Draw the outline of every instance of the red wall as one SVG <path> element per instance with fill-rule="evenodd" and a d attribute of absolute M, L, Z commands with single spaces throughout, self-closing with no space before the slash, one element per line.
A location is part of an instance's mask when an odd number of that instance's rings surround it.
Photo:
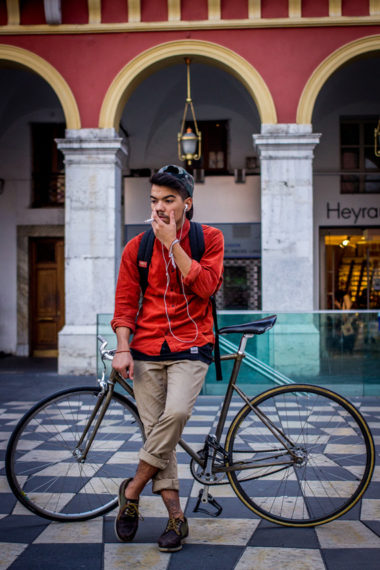
<path fill-rule="evenodd" d="M 369 15 L 369 1 L 366 3 L 361 1 L 355 0 L 342 0 L 342 16 L 362 16 Z"/>
<path fill-rule="evenodd" d="M 302 17 L 327 17 L 329 14 L 329 0 L 318 0 L 318 3 L 314 0 L 302 0 Z"/>
<path fill-rule="evenodd" d="M 46 24 L 44 9 L 43 0 L 22 0 L 20 7 L 20 25 Z"/>
<path fill-rule="evenodd" d="M 7 13 L 7 9 L 5 1 L 1 0 L 0 1 L 0 25 L 6 25 L 8 16 Z"/>
<path fill-rule="evenodd" d="M 88 23 L 88 16 L 89 18 L 87 0 L 65 0 L 61 3 L 62 19 L 62 24 L 84 24 Z"/>
<path fill-rule="evenodd" d="M 83 127 L 96 127 L 103 98 L 115 75 L 133 58 L 146 49 L 165 42 L 181 39 L 201 39 L 221 44 L 236 52 L 249 61 L 258 71 L 266 82 L 275 102 L 279 123 L 295 123 L 298 102 L 306 82 L 317 65 L 333 51 L 346 43 L 358 38 L 380 33 L 379 26 L 360 27 L 263 29 L 159 32 L 97 34 L 21 36 L 1 35 L 0 42 L 22 47 L 39 55 L 48 61 L 62 74 L 69 84 L 78 103 Z"/>
<path fill-rule="evenodd" d="M 157 21 L 167 21 L 168 17 L 168 8 L 166 0 L 144 0 L 141 4 L 141 20 L 150 22 Z"/>
<path fill-rule="evenodd" d="M 208 16 L 208 9 L 206 0 L 192 0 L 190 3 L 186 0 L 181 0 L 181 19 L 185 21 L 190 20 L 207 20 Z"/>
<path fill-rule="evenodd" d="M 261 0 L 261 18 L 286 18 L 288 15 L 288 10 L 289 6 L 288 4 L 288 0 Z"/>
<path fill-rule="evenodd" d="M 235 0 L 232 2 L 229 0 L 221 0 L 221 19 L 244 19 L 248 18 L 248 4 L 246 0 Z"/>
<path fill-rule="evenodd" d="M 124 0 L 102 0 L 101 6 L 102 10 L 102 14 L 101 18 L 103 23 L 124 22 L 128 21 L 128 3 Z"/>

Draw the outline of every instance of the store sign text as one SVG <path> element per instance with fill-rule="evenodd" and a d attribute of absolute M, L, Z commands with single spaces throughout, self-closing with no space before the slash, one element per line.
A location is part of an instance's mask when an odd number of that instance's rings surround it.
<path fill-rule="evenodd" d="M 330 219 L 335 218 L 339 220 L 341 219 L 348 220 L 352 221 L 353 220 L 355 224 L 361 220 L 374 219 L 380 219 L 380 208 L 376 207 L 342 207 L 338 201 L 335 207 L 331 205 L 327 201 L 327 218 Z"/>

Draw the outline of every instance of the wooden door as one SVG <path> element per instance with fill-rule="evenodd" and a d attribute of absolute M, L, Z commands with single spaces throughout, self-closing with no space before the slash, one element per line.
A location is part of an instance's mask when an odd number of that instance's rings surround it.
<path fill-rule="evenodd" d="M 32 238 L 30 242 L 30 292 L 31 356 L 54 357 L 58 356 L 58 333 L 64 325 L 64 238 Z"/>

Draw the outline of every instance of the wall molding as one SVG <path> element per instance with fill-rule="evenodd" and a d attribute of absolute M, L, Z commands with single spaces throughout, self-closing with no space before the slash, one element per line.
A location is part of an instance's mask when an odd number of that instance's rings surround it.
<path fill-rule="evenodd" d="M 270 18 L 261 18 L 259 5 L 253 1 L 249 6 L 249 14 L 253 16 L 248 19 L 222 19 L 193 21 L 171 20 L 160 22 L 141 21 L 141 15 L 133 0 L 129 0 L 129 6 L 133 6 L 129 22 L 111 23 L 66 24 L 54 26 L 45 24 L 37 25 L 19 25 L 12 23 L 0 27 L 0 35 L 39 35 L 82 34 L 140 32 L 195 30 L 275 28 L 331 27 L 374 26 L 380 24 L 380 13 L 374 11 L 371 15 L 358 17 L 354 16 L 320 17 L 306 18 L 302 17 Z"/>

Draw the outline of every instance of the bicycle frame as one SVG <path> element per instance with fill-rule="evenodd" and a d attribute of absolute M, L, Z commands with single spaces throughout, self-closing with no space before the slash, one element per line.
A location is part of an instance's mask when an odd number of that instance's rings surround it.
<path fill-rule="evenodd" d="M 276 466 L 282 469 L 293 463 L 297 456 L 292 452 L 293 442 L 278 428 L 271 421 L 263 412 L 252 406 L 248 397 L 236 384 L 242 362 L 244 358 L 247 341 L 253 334 L 243 334 L 237 352 L 220 356 L 222 361 L 234 360 L 234 363 L 214 437 L 215 444 L 213 452 L 207 459 L 207 465 L 195 450 L 182 439 L 179 440 L 179 444 L 192 459 L 209 473 L 217 473 Z M 236 464 L 213 467 L 218 446 L 224 451 L 220 444 L 234 390 L 259 418 L 279 442 L 280 448 L 274 456 L 267 458 L 265 462 L 261 460 L 251 460 L 246 463 L 242 461 Z M 108 407 L 116 382 L 134 399 L 133 388 L 113 368 L 108 381 L 105 381 L 105 365 L 103 360 L 104 369 L 102 378 L 99 382 L 102 389 L 100 393 L 99 401 L 95 407 L 86 425 L 81 438 L 74 453 L 79 461 L 84 462 Z M 99 410 L 99 416 L 83 452 L 79 449 L 83 442 Z M 282 461 L 278 460 L 281 453 L 285 455 L 291 454 L 292 460 Z M 112 355 L 105 353 L 104 357 L 112 361 Z M 277 460 L 269 462 L 272 458 Z"/>
<path fill-rule="evenodd" d="M 245 351 L 248 339 L 252 337 L 252 334 L 243 334 L 239 347 L 237 352 L 221 356 L 221 361 L 234 360 L 234 365 L 231 374 L 217 426 L 215 432 L 216 445 L 220 445 L 220 443 L 226 421 L 227 415 L 234 392 L 235 391 L 268 428 L 281 445 L 292 457 L 296 458 L 296 455 L 292 452 L 293 442 L 287 438 L 287 436 L 273 424 L 269 418 L 259 410 L 252 406 L 248 397 L 236 384 L 242 362 L 245 356 Z M 266 462 L 263 464 L 255 461 L 251 461 L 246 464 L 240 463 L 231 465 L 211 468 L 211 472 L 216 473 L 256 468 L 257 469 L 264 467 L 285 465 L 291 465 L 293 461 L 280 462 L 278 461 L 270 463 Z M 204 467 L 204 462 L 185 441 L 181 439 L 178 444 L 201 466 Z M 209 466 L 213 466 L 214 460 L 216 454 L 215 449 Z"/>

